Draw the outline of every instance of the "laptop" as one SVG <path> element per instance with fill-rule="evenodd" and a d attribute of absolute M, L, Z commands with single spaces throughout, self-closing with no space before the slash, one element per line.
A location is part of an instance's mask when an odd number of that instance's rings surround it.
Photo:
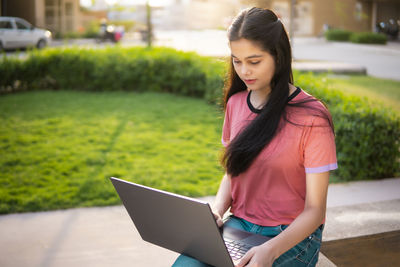
<path fill-rule="evenodd" d="M 111 176 L 111 181 L 115 188 L 122 202 L 143 240 L 162 247 L 197 259 L 208 264 L 218 267 L 234 267 L 233 261 L 241 258 L 251 247 L 259 245 L 270 239 L 269 237 L 250 233 L 230 227 L 226 227 L 219 228 L 216 223 L 214 216 L 208 203 L 203 201 L 160 190 L 126 181 Z"/>

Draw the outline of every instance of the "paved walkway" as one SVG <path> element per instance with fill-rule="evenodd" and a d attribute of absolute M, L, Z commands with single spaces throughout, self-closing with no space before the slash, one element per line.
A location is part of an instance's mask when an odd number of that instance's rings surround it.
<path fill-rule="evenodd" d="M 357 44 L 346 42 L 333 42 L 327 41 L 323 38 L 294 38 L 293 47 L 294 60 L 314 60 L 355 65 L 366 69 L 366 74 L 376 77 L 396 80 L 400 80 L 400 42 L 390 42 L 386 45 L 379 45 Z"/>
<path fill-rule="evenodd" d="M 84 208 L 46 212 L 15 214 L 0 216 L 0 266 L 9 267 L 29 266 L 34 267 L 82 267 L 93 266 L 100 267 L 104 266 L 133 267 L 165 267 L 170 266 L 178 254 L 142 241 L 123 206 L 113 206 L 97 208 Z M 327 220 L 324 234 L 324 240 L 369 234 L 392 230 L 400 230 L 400 178 L 363 182 L 353 182 L 345 184 L 333 184 L 329 186 Z M 322 257 L 318 267 L 335 266 Z M 206 201 L 212 202 L 214 197 L 205 197 Z"/>

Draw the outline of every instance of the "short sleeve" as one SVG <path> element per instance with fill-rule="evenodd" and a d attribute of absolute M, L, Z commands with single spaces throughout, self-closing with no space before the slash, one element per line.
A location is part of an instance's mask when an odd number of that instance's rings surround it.
<path fill-rule="evenodd" d="M 305 137 L 303 146 L 304 150 L 304 165 L 306 173 L 318 173 L 330 171 L 338 168 L 336 154 L 336 150 L 335 139 L 333 131 L 329 124 L 328 120 L 320 117 L 314 116 L 311 127 L 307 127 L 307 132 Z"/>

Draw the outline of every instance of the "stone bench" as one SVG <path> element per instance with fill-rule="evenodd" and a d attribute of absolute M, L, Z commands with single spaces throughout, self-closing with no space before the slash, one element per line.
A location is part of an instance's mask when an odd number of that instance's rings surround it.
<path fill-rule="evenodd" d="M 322 267 L 333 266 L 400 266 L 400 199 L 394 200 L 330 208 L 327 211 L 327 217 L 321 249 L 322 256 L 318 266 Z"/>

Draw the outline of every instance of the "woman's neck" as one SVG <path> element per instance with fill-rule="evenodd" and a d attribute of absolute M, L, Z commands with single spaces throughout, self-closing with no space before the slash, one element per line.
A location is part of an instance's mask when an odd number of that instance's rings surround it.
<path fill-rule="evenodd" d="M 265 104 L 266 104 L 269 98 L 269 95 L 271 91 L 270 89 L 265 89 L 267 90 L 252 90 L 251 93 L 250 97 L 250 101 L 253 107 L 257 109 L 262 109 Z"/>
<path fill-rule="evenodd" d="M 251 93 L 250 98 L 250 102 L 254 108 L 258 109 L 262 109 L 267 102 L 268 101 L 271 90 L 272 89 L 268 88 L 264 90 L 252 90 Z M 289 93 L 288 97 L 293 93 L 296 91 L 296 87 L 293 85 L 289 83 Z"/>

